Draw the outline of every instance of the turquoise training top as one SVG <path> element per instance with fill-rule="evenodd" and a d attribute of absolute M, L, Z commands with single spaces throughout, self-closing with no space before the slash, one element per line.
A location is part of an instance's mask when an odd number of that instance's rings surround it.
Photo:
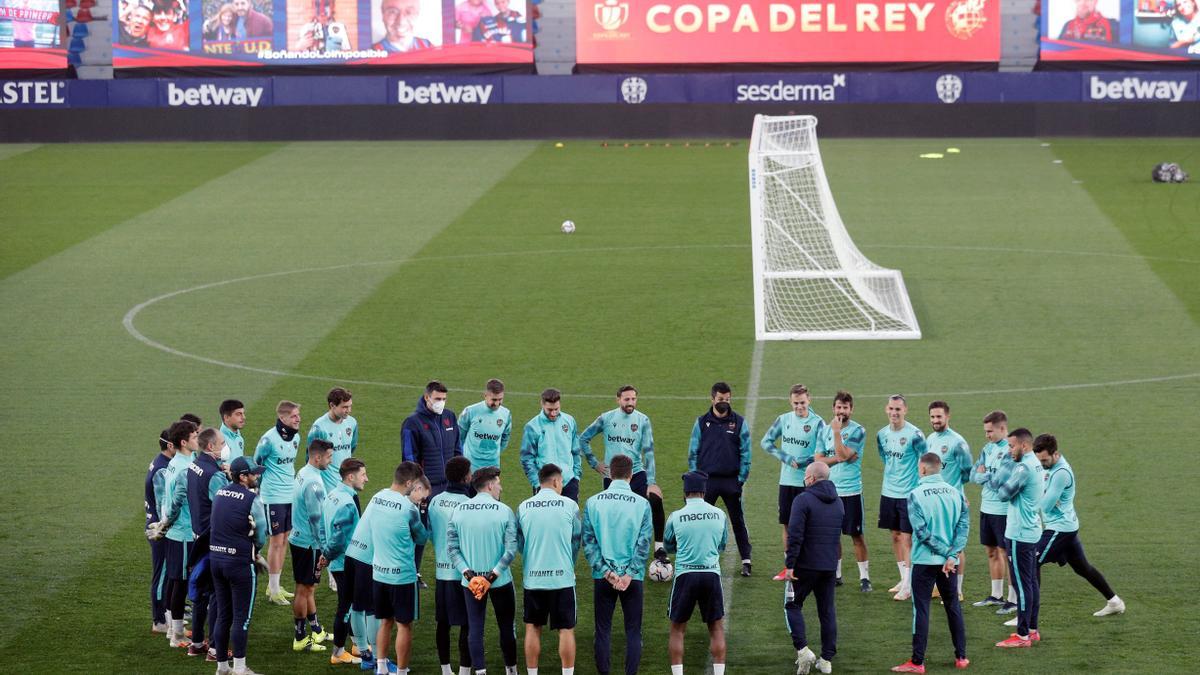
<path fill-rule="evenodd" d="M 582 528 L 578 505 L 573 500 L 561 496 L 549 488 L 543 487 L 539 492 L 522 502 L 518 508 L 518 541 L 523 560 L 523 587 L 532 590 L 551 590 L 575 586 L 575 562 L 580 546 Z"/>
<path fill-rule="evenodd" d="M 907 497 L 918 481 L 918 461 L 920 456 L 926 452 L 925 438 L 921 430 L 909 422 L 905 422 L 904 426 L 898 431 L 892 429 L 890 424 L 877 432 L 877 447 L 883 463 L 883 472 L 882 495 L 886 497 L 902 499 Z"/>
<path fill-rule="evenodd" d="M 450 521 L 448 529 L 448 552 L 464 587 L 470 582 L 460 576 L 469 569 L 481 574 L 494 571 L 498 576 L 491 584 L 498 587 L 513 582 L 509 567 L 518 550 L 518 526 L 515 514 L 507 505 L 496 500 L 489 493 L 481 493 L 459 505 Z"/>
<path fill-rule="evenodd" d="M 947 483 L 939 473 L 919 478 L 918 485 L 910 494 L 907 501 L 909 518 L 912 526 L 912 543 L 911 560 L 913 564 L 942 565 L 952 557 L 957 564 L 957 555 L 961 553 L 967 542 L 970 524 L 965 495 L 958 488 Z"/>
<path fill-rule="evenodd" d="M 801 417 L 793 411 L 782 414 L 776 419 L 761 440 L 760 447 L 781 462 L 779 484 L 784 486 L 803 487 L 805 471 L 820 448 L 820 441 L 825 429 L 825 421 L 810 409 L 806 417 Z M 800 466 L 792 467 L 793 461 Z"/>
<path fill-rule="evenodd" d="M 640 411 L 636 410 L 627 414 L 619 407 L 603 413 L 579 435 L 579 442 L 589 465 L 594 469 L 600 461 L 594 455 L 590 446 L 591 439 L 598 435 L 602 436 L 605 452 L 604 464 L 610 464 L 613 458 L 619 455 L 629 456 L 633 462 L 633 474 L 645 471 L 648 486 L 656 483 L 653 431 L 650 419 Z"/>
<path fill-rule="evenodd" d="M 854 460 L 838 462 L 830 467 L 830 479 L 834 484 L 839 496 L 861 495 L 863 489 L 862 472 L 863 451 L 865 444 L 865 427 L 849 419 L 841 430 L 842 444 L 857 455 Z M 833 428 L 829 425 L 824 425 L 821 437 L 821 455 L 828 457 L 836 456 L 836 448 L 833 438 Z"/>
<path fill-rule="evenodd" d="M 500 467 L 500 455 L 507 447 L 510 440 L 512 424 L 510 411 L 502 405 L 495 410 L 490 409 L 485 402 L 481 401 L 464 408 L 458 419 L 462 441 L 462 453 L 471 461 L 471 472 L 490 466 Z"/>
<path fill-rule="evenodd" d="M 323 477 L 326 493 L 332 492 L 337 485 L 341 483 L 340 468 L 343 461 L 351 457 L 358 444 L 358 424 L 354 417 L 349 416 L 340 423 L 332 422 L 328 412 L 314 421 L 307 435 L 306 446 L 314 440 L 324 440 L 330 442 L 333 446 L 332 462 L 323 472 Z"/>
<path fill-rule="evenodd" d="M 422 524 L 419 510 L 406 495 L 388 488 L 380 492 L 372 499 L 374 511 L 371 516 L 370 527 L 373 552 L 372 563 L 374 581 L 394 585 L 403 585 L 415 583 L 417 579 L 417 571 L 415 567 L 415 547 L 424 544 L 428 538 L 427 528 Z"/>
<path fill-rule="evenodd" d="M 969 479 L 974 462 L 966 439 L 949 427 L 940 432 L 933 432 L 926 437 L 926 444 L 929 450 L 938 454 L 942 459 L 942 467 L 941 474 L 945 482 L 963 491 L 966 483 Z"/>
<path fill-rule="evenodd" d="M 328 562 L 328 566 L 331 571 L 344 571 L 345 556 L 355 529 L 360 519 L 360 515 L 355 500 L 355 490 L 344 482 L 339 484 L 326 497 L 321 509 L 323 530 L 325 535 L 323 553 Z"/>
<path fill-rule="evenodd" d="M 1073 470 L 1064 457 L 1060 456 L 1060 460 L 1044 473 L 1045 489 L 1039 506 L 1042 511 L 1045 529 L 1060 532 L 1077 532 L 1080 526 L 1073 502 L 1076 490 Z"/>
<path fill-rule="evenodd" d="M 452 562 L 448 546 L 448 528 L 450 520 L 460 504 L 468 500 L 466 486 L 451 483 L 447 490 L 433 497 L 429 502 L 428 515 L 430 537 L 434 543 L 435 559 L 435 579 L 445 581 L 456 581 L 461 576 Z"/>
<path fill-rule="evenodd" d="M 326 491 L 324 486 L 323 471 L 310 464 L 305 464 L 296 474 L 292 498 L 292 528 L 288 537 L 289 543 L 301 548 L 322 549 L 324 544 L 324 533 L 321 509 L 326 496 Z"/>
<path fill-rule="evenodd" d="M 273 425 L 260 439 L 256 447 L 253 459 L 256 464 L 265 467 L 260 483 L 259 494 L 267 505 L 279 504 L 290 504 L 292 499 L 293 484 L 295 476 L 295 463 L 301 439 L 298 431 L 289 442 L 284 440 Z"/>
<path fill-rule="evenodd" d="M 627 480 L 612 480 L 608 488 L 586 500 L 583 518 L 582 544 L 594 579 L 602 579 L 609 570 L 620 576 L 629 575 L 636 580 L 643 580 L 653 534 L 651 511 L 648 500 L 634 493 Z"/>
<path fill-rule="evenodd" d="M 726 515 L 720 508 L 706 503 L 702 497 L 687 498 L 684 508 L 674 512 L 667 518 L 664 536 L 664 547 L 668 553 L 676 553 L 675 564 L 675 577 L 688 573 L 709 572 L 720 574 L 720 553 L 725 549 L 727 538 Z"/>

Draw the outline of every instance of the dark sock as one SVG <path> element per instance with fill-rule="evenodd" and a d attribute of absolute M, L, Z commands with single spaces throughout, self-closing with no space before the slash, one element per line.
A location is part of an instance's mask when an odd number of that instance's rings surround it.
<path fill-rule="evenodd" d="M 315 612 L 306 617 L 309 625 L 314 633 L 319 633 L 323 632 L 322 628 L 317 618 L 317 614 Z"/>
<path fill-rule="evenodd" d="M 294 619 L 295 625 L 295 640 L 303 640 L 306 636 L 306 620 L 303 618 Z"/>

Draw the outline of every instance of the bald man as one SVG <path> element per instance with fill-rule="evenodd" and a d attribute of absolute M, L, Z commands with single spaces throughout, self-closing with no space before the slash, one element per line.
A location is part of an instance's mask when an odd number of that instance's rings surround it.
<path fill-rule="evenodd" d="M 807 673 L 814 663 L 820 672 L 831 673 L 831 661 L 836 652 L 837 627 L 834 603 L 835 581 L 844 508 L 834 485 L 829 479 L 829 467 L 823 463 L 813 463 L 807 467 L 804 478 L 805 490 L 793 500 L 788 525 L 786 559 L 788 586 L 785 596 L 785 616 L 797 653 L 797 673 Z M 810 592 L 815 596 L 821 629 L 820 659 L 808 646 L 802 610 L 803 604 Z"/>

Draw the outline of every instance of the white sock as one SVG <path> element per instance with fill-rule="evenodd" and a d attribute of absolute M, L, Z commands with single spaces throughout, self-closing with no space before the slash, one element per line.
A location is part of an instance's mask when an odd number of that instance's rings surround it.
<path fill-rule="evenodd" d="M 960 570 L 957 579 L 957 593 L 962 596 L 963 582 L 964 577 Z"/>
<path fill-rule="evenodd" d="M 725 664 L 721 664 L 713 663 L 713 675 L 724 675 L 725 671 Z"/>
<path fill-rule="evenodd" d="M 270 595 L 277 595 L 280 591 L 280 579 L 281 573 L 271 573 L 269 576 L 269 580 L 268 591 Z"/>
<path fill-rule="evenodd" d="M 836 572 L 836 578 L 840 579 L 843 576 L 842 571 L 842 560 L 840 557 L 837 561 Z"/>
<path fill-rule="evenodd" d="M 991 597 L 998 598 L 998 599 L 1003 597 L 1003 579 L 991 579 Z"/>
<path fill-rule="evenodd" d="M 182 639 L 184 636 L 184 621 L 181 619 L 173 619 L 171 631 L 174 639 Z"/>
<path fill-rule="evenodd" d="M 906 566 L 904 562 L 897 562 L 896 564 L 900 575 L 901 583 L 902 584 L 905 577 L 905 568 Z"/>
<path fill-rule="evenodd" d="M 409 675 L 409 668 L 398 668 L 397 671 L 397 675 Z"/>
<path fill-rule="evenodd" d="M 538 675 L 538 668 L 528 668 L 528 675 Z"/>
<path fill-rule="evenodd" d="M 1121 600 L 1118 595 L 1114 595 L 1113 598 L 1109 599 L 1107 602 L 1112 605 L 1117 605 L 1122 604 Z"/>
<path fill-rule="evenodd" d="M 683 667 L 682 663 L 677 665 L 670 665 L 671 671 L 671 675 L 683 675 Z"/>
<path fill-rule="evenodd" d="M 859 573 L 860 579 L 869 579 L 869 561 L 857 562 Z"/>
<path fill-rule="evenodd" d="M 1014 588 L 1010 583 L 1008 597 L 1008 602 L 1016 604 L 1017 600 L 1017 592 L 1015 586 Z"/>
<path fill-rule="evenodd" d="M 574 675 L 574 667 L 565 667 L 563 668 L 562 669 L 562 675 Z"/>
<path fill-rule="evenodd" d="M 441 664 L 440 669 L 441 667 L 441 675 L 454 675 L 451 664 Z"/>
<path fill-rule="evenodd" d="M 461 665 L 459 669 L 459 675 L 472 675 L 471 666 Z"/>
<path fill-rule="evenodd" d="M 515 665 L 511 666 L 506 666 L 505 671 L 507 675 L 519 675 L 518 667 Z"/>
<path fill-rule="evenodd" d="M 387 668 L 388 660 L 385 658 L 379 658 L 376 662 L 376 671 L 377 675 L 388 675 L 388 666 Z"/>
<path fill-rule="evenodd" d="M 660 549 L 664 548 L 664 546 L 663 542 L 656 541 L 654 544 L 654 551 L 656 552 Z"/>
<path fill-rule="evenodd" d="M 243 658 L 233 658 L 234 664 L 233 668 L 235 672 L 244 672 L 246 669 L 246 660 L 243 656 Z"/>
<path fill-rule="evenodd" d="M 901 592 L 911 591 L 911 567 L 905 562 L 902 572 Z"/>

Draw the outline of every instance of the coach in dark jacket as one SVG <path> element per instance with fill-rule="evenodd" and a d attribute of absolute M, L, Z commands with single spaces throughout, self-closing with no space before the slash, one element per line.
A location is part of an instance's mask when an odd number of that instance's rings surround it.
<path fill-rule="evenodd" d="M 404 460 L 415 462 L 421 465 L 430 483 L 432 496 L 436 496 L 448 487 L 444 466 L 451 458 L 462 455 L 461 441 L 455 412 L 445 408 L 447 388 L 439 381 L 431 381 L 427 385 L 423 396 L 419 399 L 415 410 L 402 424 L 401 438 Z"/>
<path fill-rule="evenodd" d="M 752 445 L 749 427 L 741 416 L 731 409 L 731 388 L 724 382 L 716 382 L 711 389 L 712 405 L 706 413 L 698 418 L 694 424 L 689 445 L 689 470 L 704 472 L 709 476 L 705 497 L 706 503 L 715 504 L 719 497 L 724 501 L 742 562 L 741 576 L 751 576 L 751 547 L 742 504 L 742 490 L 750 471 Z"/>
<path fill-rule="evenodd" d="M 810 592 L 815 596 L 821 629 L 821 661 L 830 662 L 836 652 L 835 573 L 838 557 L 844 507 L 829 476 L 829 467 L 821 462 L 808 465 L 805 476 L 806 490 L 794 499 L 789 520 L 786 565 L 790 578 L 785 603 L 785 615 L 797 654 L 798 672 L 807 672 L 818 658 L 808 647 L 802 610 L 803 603 Z"/>

